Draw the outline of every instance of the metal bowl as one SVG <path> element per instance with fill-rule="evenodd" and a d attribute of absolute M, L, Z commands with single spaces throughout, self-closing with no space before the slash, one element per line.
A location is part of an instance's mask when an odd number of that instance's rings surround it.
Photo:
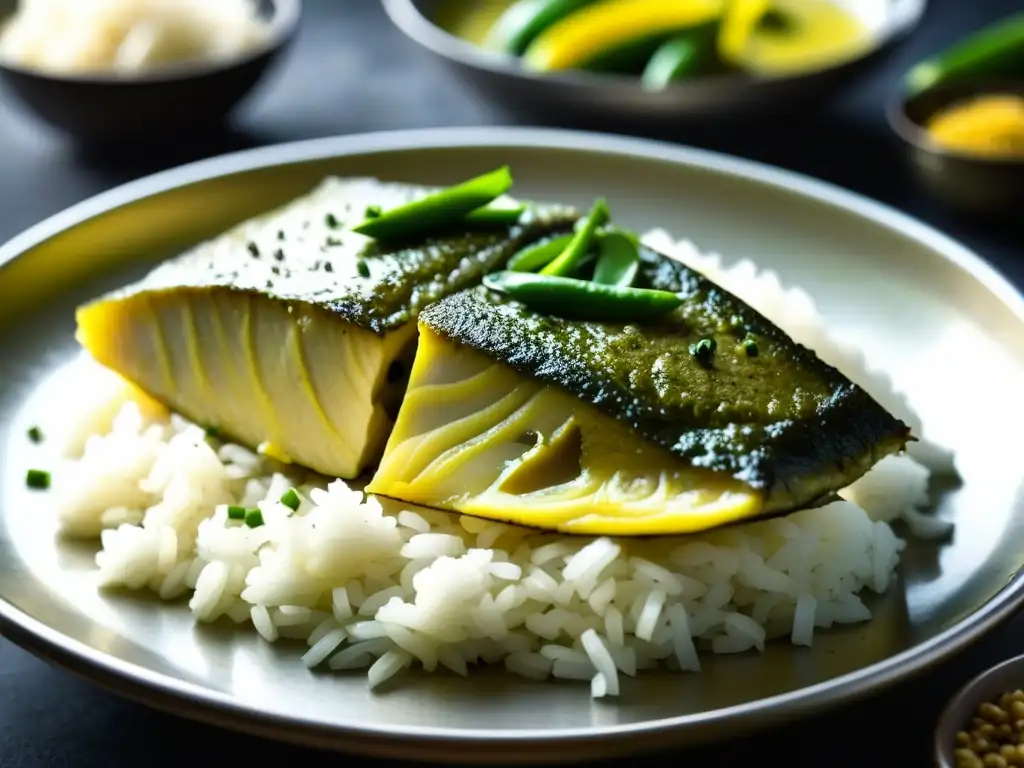
<path fill-rule="evenodd" d="M 938 768 L 955 768 L 955 741 L 956 733 L 964 729 L 982 703 L 998 699 L 1003 693 L 1024 688 L 1024 656 L 1018 656 L 989 669 L 976 676 L 955 694 L 940 717 L 935 736 L 935 754 Z"/>
<path fill-rule="evenodd" d="M 301 0 L 261 0 L 260 9 L 271 25 L 271 38 L 266 46 L 237 59 L 213 64 L 191 64 L 136 76 L 108 74 L 55 75 L 6 62 L 0 63 L 0 80 L 18 100 L 43 121 L 83 143 L 92 145 L 143 141 L 147 143 L 188 133 L 221 122 L 257 84 L 271 65 L 294 39 L 301 13 Z M 12 15 L 16 6 L 15 0 L 0 0 L 0 19 Z"/>
<path fill-rule="evenodd" d="M 916 26 L 926 9 L 927 0 L 861 0 L 845 4 L 873 32 L 874 44 L 863 55 L 827 68 L 791 77 L 761 78 L 744 75 L 715 75 L 655 92 L 643 90 L 637 77 L 572 71 L 543 74 L 524 70 L 516 58 L 487 51 L 449 33 L 436 22 L 444 0 L 382 0 L 389 18 L 405 35 L 446 62 L 467 83 L 487 96 L 563 123 L 577 123 L 594 118 L 645 124 L 670 124 L 688 118 L 703 118 L 766 109 L 776 113 L 781 107 L 804 103 L 859 72 L 875 55 Z"/>
<path fill-rule="evenodd" d="M 934 115 L 951 104 L 980 94 L 997 92 L 1024 95 L 1024 82 L 1009 82 L 986 81 L 963 83 L 934 88 L 908 98 L 901 95 L 894 97 L 887 110 L 890 126 L 907 145 L 912 167 L 921 184 L 934 196 L 945 204 L 969 213 L 999 216 L 1018 214 L 1024 201 L 1024 158 L 989 158 L 944 149 L 933 142 L 924 127 Z"/>

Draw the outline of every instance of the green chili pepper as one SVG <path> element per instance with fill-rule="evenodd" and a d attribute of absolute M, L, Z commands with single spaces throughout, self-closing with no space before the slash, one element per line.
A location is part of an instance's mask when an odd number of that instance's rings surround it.
<path fill-rule="evenodd" d="M 594 204 L 583 225 L 575 232 L 571 241 L 561 253 L 541 270 L 541 275 L 554 276 L 567 276 L 575 269 L 588 253 L 591 247 L 597 229 L 608 221 L 610 217 L 607 201 L 603 198 L 599 198 Z"/>
<path fill-rule="evenodd" d="M 514 205 L 486 205 L 471 212 L 465 218 L 466 222 L 474 225 L 493 226 L 507 226 L 517 224 L 527 208 L 523 203 Z"/>
<path fill-rule="evenodd" d="M 911 93 L 917 93 L 941 84 L 968 78 L 1024 78 L 1024 14 L 1018 13 L 981 29 L 942 53 L 922 61 L 910 69 L 905 78 L 906 89 Z"/>
<path fill-rule="evenodd" d="M 532 272 L 543 267 L 549 263 L 563 251 L 573 239 L 573 234 L 567 234 L 538 242 L 519 251 L 511 257 L 507 264 L 507 269 L 520 272 Z"/>
<path fill-rule="evenodd" d="M 600 284 L 580 279 L 521 272 L 504 271 L 491 274 L 484 278 L 483 283 L 489 289 L 503 293 L 539 312 L 579 320 L 637 322 L 659 318 L 681 305 L 682 299 L 677 294 L 665 291 Z"/>
<path fill-rule="evenodd" d="M 697 45 L 693 40 L 686 38 L 679 38 L 667 42 L 655 51 L 641 75 L 641 86 L 648 90 L 661 90 L 677 80 L 682 80 L 698 69 L 699 53 Z"/>
<path fill-rule="evenodd" d="M 641 75 L 641 85 L 648 90 L 661 90 L 674 82 L 703 74 L 715 66 L 718 56 L 717 43 L 721 27 L 721 19 L 717 18 L 709 22 L 698 26 L 669 40 L 656 49 L 647 62 Z"/>
<path fill-rule="evenodd" d="M 598 255 L 593 277 L 594 283 L 624 287 L 631 286 L 635 278 L 639 264 L 639 254 L 637 246 L 625 234 L 615 231 L 611 231 L 598 236 Z"/>
<path fill-rule="evenodd" d="M 229 505 L 227 508 L 227 517 L 231 520 L 244 520 L 246 515 L 246 507 L 235 505 Z"/>
<path fill-rule="evenodd" d="M 471 179 L 405 205 L 383 211 L 379 216 L 368 218 L 352 228 L 356 232 L 377 239 L 408 238 L 434 231 L 465 220 L 470 213 L 490 203 L 508 191 L 512 185 L 512 175 L 507 165 L 493 171 Z"/>

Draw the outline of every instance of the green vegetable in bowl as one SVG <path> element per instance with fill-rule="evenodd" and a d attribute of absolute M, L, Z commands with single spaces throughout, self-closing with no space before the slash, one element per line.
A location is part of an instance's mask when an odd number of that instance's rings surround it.
<path fill-rule="evenodd" d="M 909 70 L 905 79 L 906 88 L 911 93 L 917 93 L 942 84 L 972 78 L 1024 78 L 1024 14 L 1016 14 L 980 30 L 943 52 L 920 62 Z"/>
<path fill-rule="evenodd" d="M 491 29 L 485 42 L 486 47 L 515 55 L 522 55 L 535 38 L 552 25 L 572 13 L 592 3 L 594 0 L 517 0 L 508 7 Z"/>

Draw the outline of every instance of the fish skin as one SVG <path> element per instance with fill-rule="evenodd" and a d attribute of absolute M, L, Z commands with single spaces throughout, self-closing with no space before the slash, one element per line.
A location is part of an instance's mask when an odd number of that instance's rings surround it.
<path fill-rule="evenodd" d="M 138 282 L 101 297 L 98 301 L 116 300 L 132 294 L 188 288 L 234 290 L 270 298 L 319 306 L 345 320 L 375 333 L 383 333 L 415 319 L 426 304 L 477 283 L 521 246 L 550 232 L 569 230 L 579 215 L 572 207 L 553 205 L 529 205 L 519 225 L 475 231 L 457 229 L 413 242 L 381 243 L 345 228 L 363 220 L 366 206 L 397 207 L 426 194 L 435 188 L 365 179 L 330 179 L 310 194 L 278 210 L 243 223 L 228 232 L 162 264 Z"/>

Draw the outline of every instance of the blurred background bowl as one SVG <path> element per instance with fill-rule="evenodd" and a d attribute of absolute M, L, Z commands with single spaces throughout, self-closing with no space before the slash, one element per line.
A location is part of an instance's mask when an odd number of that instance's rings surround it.
<path fill-rule="evenodd" d="M 54 75 L 0 61 L 0 82 L 30 111 L 47 123 L 85 144 L 152 143 L 182 136 L 220 123 L 254 88 L 295 37 L 301 12 L 301 0 L 260 0 L 260 14 L 271 24 L 270 40 L 266 46 L 232 60 L 213 63 L 193 63 L 137 75 L 94 74 L 72 75 Z M 0 0 L 0 24 L 16 11 L 17 0 Z"/>
<path fill-rule="evenodd" d="M 940 718 L 935 735 L 935 755 L 938 768 L 954 768 L 958 765 L 955 754 L 957 733 L 962 730 L 970 730 L 971 721 L 981 703 L 997 701 L 1002 694 L 1024 688 L 1024 656 L 1018 656 L 988 669 L 971 680 L 957 692 L 947 705 Z"/>
<path fill-rule="evenodd" d="M 890 126 L 905 143 L 913 170 L 919 181 L 936 199 L 949 206 L 972 215 L 1019 217 L 1024 204 L 1024 158 L 996 158 L 963 153 L 942 148 L 930 138 L 925 126 L 937 113 L 953 104 L 984 94 L 1005 93 L 1024 97 L 1024 82 L 974 81 L 939 86 L 907 98 L 901 95 L 894 97 L 886 109 Z"/>
<path fill-rule="evenodd" d="M 787 77 L 764 78 L 742 75 L 711 75 L 655 92 L 643 90 L 637 77 L 574 71 L 535 73 L 523 69 L 516 58 L 488 51 L 447 31 L 439 20 L 450 0 L 382 0 L 389 18 L 405 35 L 449 64 L 466 83 L 505 105 L 544 115 L 548 121 L 575 125 L 592 119 L 660 127 L 688 119 L 716 118 L 722 115 L 772 110 L 803 104 L 857 73 L 878 53 L 917 26 L 926 10 L 928 0 L 859 0 L 843 3 L 843 8 L 854 14 L 869 31 L 873 43 L 860 56 L 823 69 Z"/>

